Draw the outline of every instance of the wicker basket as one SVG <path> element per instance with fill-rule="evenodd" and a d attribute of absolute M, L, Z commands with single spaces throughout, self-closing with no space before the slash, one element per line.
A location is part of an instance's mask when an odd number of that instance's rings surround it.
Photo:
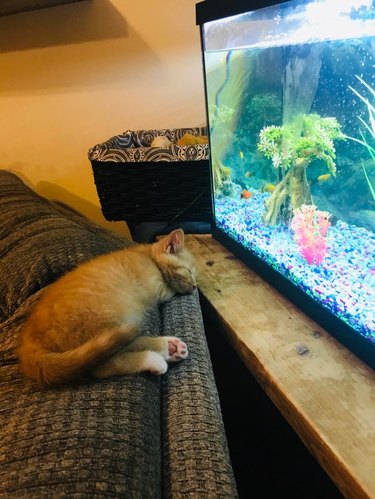
<path fill-rule="evenodd" d="M 179 221 L 197 221 L 212 222 L 212 213 L 208 151 L 208 145 L 180 146 L 174 145 L 167 148 L 151 148 L 150 144 L 156 136 L 164 135 L 174 143 L 186 133 L 197 135 L 206 135 L 206 128 L 184 128 L 181 129 L 128 131 L 90 149 L 89 154 L 97 190 L 101 204 L 103 214 L 107 220 L 114 221 L 123 220 L 133 222 L 167 221 L 168 223 Z"/>

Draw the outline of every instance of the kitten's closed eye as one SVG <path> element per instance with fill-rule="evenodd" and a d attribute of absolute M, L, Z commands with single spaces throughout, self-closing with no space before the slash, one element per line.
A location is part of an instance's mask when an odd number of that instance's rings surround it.
<path fill-rule="evenodd" d="M 192 276 L 192 271 L 187 267 L 182 267 L 177 271 L 182 275 L 186 275 L 187 277 Z"/>
<path fill-rule="evenodd" d="M 195 269 L 194 269 L 187 267 L 183 267 L 182 271 L 182 275 L 183 275 L 188 279 L 192 280 L 195 284 L 196 280 L 196 274 Z"/>
<path fill-rule="evenodd" d="M 186 267 L 178 267 L 171 275 L 172 286 L 175 291 L 179 293 L 191 293 L 196 287 L 196 281 L 193 269 Z"/>

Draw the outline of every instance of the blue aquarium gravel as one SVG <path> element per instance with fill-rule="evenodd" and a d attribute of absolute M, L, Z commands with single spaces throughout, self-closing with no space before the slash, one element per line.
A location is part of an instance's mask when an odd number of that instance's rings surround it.
<path fill-rule="evenodd" d="M 298 246 L 293 237 L 293 232 L 287 225 L 267 226 L 263 223 L 264 203 L 269 194 L 254 191 L 250 199 L 240 198 L 240 190 L 234 197 L 220 196 L 215 197 L 215 218 L 217 227 L 288 279 L 316 301 L 349 325 L 375 345 L 375 235 L 367 229 L 339 221 L 328 229 L 327 239 L 328 243 L 327 255 L 320 265 L 310 265 L 300 254 Z"/>

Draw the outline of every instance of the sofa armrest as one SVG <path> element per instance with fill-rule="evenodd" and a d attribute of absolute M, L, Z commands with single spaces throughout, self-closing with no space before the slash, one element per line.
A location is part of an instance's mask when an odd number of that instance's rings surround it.
<path fill-rule="evenodd" d="M 189 356 L 186 360 L 171 366 L 162 383 L 162 431 L 164 487 L 164 498 L 185 497 L 220 497 L 237 498 L 237 490 L 229 456 L 228 448 L 212 366 L 205 335 L 198 293 L 197 291 L 193 295 L 176 297 L 164 305 L 161 312 L 162 318 L 162 335 L 177 335 L 188 344 Z"/>

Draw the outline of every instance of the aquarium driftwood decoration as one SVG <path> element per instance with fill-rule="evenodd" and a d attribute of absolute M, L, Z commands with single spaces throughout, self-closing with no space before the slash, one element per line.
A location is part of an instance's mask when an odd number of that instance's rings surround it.
<path fill-rule="evenodd" d="M 258 144 L 258 150 L 271 159 L 274 167 L 281 169 L 283 178 L 277 185 L 272 194 L 266 201 L 266 211 L 264 217 L 265 224 L 272 225 L 282 222 L 289 222 L 295 210 L 304 204 L 309 205 L 313 204 L 306 169 L 313 160 L 321 160 L 327 167 L 329 174 L 334 176 L 336 172 L 334 140 L 346 138 L 340 130 L 340 126 L 336 119 L 331 117 L 322 117 L 316 114 L 303 114 L 295 117 L 289 125 L 264 127 L 260 132 Z"/>
<path fill-rule="evenodd" d="M 318 87 L 321 65 L 321 57 L 322 47 L 319 45 L 311 45 L 309 46 L 303 45 L 299 47 L 293 47 L 292 55 L 286 65 L 283 76 L 283 120 L 285 124 L 289 124 L 293 117 L 299 114 L 309 113 Z"/>

